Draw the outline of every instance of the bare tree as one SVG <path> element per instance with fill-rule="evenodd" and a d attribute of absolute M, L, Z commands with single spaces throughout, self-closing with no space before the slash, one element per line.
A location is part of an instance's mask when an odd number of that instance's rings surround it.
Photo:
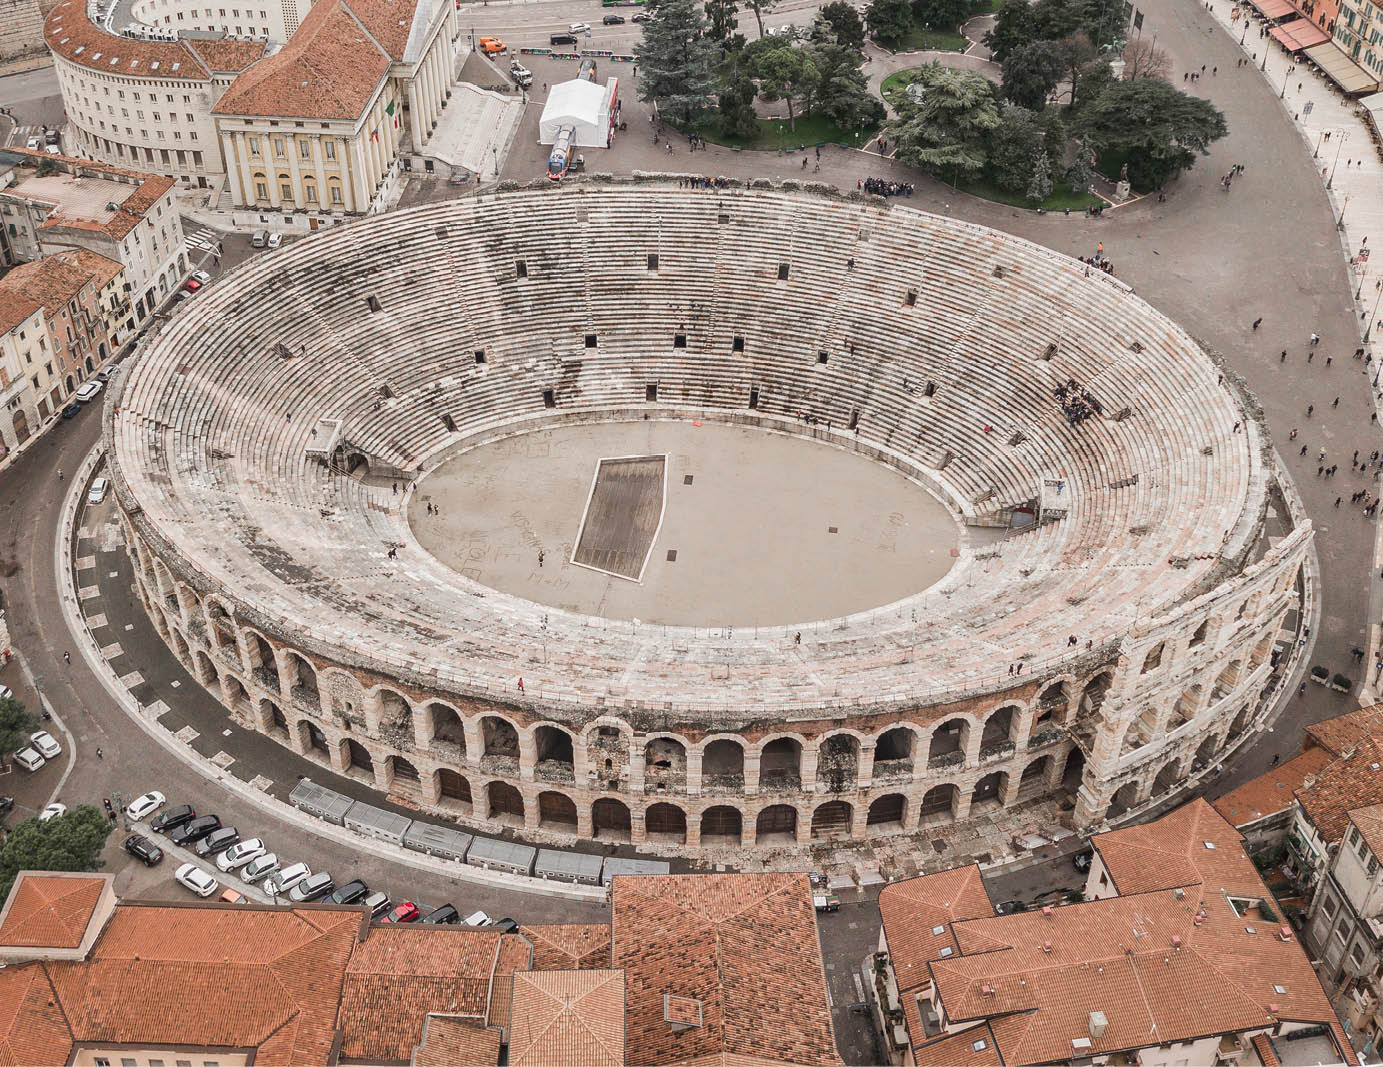
<path fill-rule="evenodd" d="M 1144 41 L 1140 39 L 1129 43 L 1122 54 L 1125 62 L 1124 77 L 1130 80 L 1142 78 L 1155 78 L 1166 81 L 1172 67 L 1169 55 L 1163 50 L 1154 46 L 1151 41 Z"/>

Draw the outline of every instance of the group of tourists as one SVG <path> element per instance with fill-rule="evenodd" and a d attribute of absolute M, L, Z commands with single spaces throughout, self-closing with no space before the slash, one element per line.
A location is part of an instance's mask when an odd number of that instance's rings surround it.
<path fill-rule="evenodd" d="M 1075 426 L 1089 418 L 1102 413 L 1102 406 L 1096 397 L 1073 379 L 1069 378 L 1067 382 L 1054 388 L 1053 393 L 1067 419 L 1069 425 Z"/>
<path fill-rule="evenodd" d="M 910 197 L 915 189 L 912 183 L 897 182 L 871 177 L 857 180 L 857 189 L 876 195 L 885 196 L 903 196 Z"/>

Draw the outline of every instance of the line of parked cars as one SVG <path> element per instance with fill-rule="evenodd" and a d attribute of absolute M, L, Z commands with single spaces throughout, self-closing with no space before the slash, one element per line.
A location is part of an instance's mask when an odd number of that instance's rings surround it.
<path fill-rule="evenodd" d="M 30 735 L 29 744 L 14 753 L 13 760 L 28 771 L 37 771 L 49 760 L 57 758 L 62 752 L 60 745 L 47 731 L 40 730 Z"/>
<path fill-rule="evenodd" d="M 155 790 L 136 798 L 126 809 L 127 818 L 138 823 L 163 810 L 149 821 L 148 829 L 178 845 L 191 848 L 198 856 L 212 858 L 221 873 L 235 873 L 247 884 L 261 884 L 271 898 L 286 896 L 291 903 L 326 902 L 339 905 L 360 905 L 369 909 L 373 920 L 394 923 L 463 924 L 474 927 L 495 927 L 506 933 L 517 931 L 518 923 L 510 917 L 494 921 L 481 910 L 463 918 L 451 903 L 424 913 L 415 902 L 405 900 L 396 904 L 386 893 L 371 890 L 365 882 L 356 878 L 338 887 L 329 871 L 314 872 L 303 862 L 283 863 L 261 837 L 242 838 L 236 828 L 223 826 L 217 814 L 199 814 L 187 803 L 165 809 L 166 797 Z M 191 862 L 182 864 L 173 875 L 177 882 L 200 897 L 211 897 L 221 886 L 212 873 Z M 147 837 L 136 832 L 125 839 L 124 849 L 150 867 L 162 862 L 164 852 Z M 246 896 L 228 887 L 219 899 L 233 903 L 246 903 Z"/>

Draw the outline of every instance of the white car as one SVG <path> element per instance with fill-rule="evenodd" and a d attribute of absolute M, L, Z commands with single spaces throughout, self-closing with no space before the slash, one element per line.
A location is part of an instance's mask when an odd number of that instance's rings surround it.
<path fill-rule="evenodd" d="M 14 761 L 30 772 L 40 769 L 46 762 L 36 750 L 30 747 L 25 747 L 14 754 Z"/>
<path fill-rule="evenodd" d="M 133 821 L 141 821 L 150 815 L 166 803 L 165 795 L 157 791 L 151 791 L 137 798 L 129 804 L 126 810 L 127 817 Z"/>
<path fill-rule="evenodd" d="M 283 894 L 311 875 L 311 869 L 304 863 L 299 862 L 290 865 L 265 880 L 265 889 L 272 895 Z"/>
<path fill-rule="evenodd" d="M 190 277 L 196 280 L 202 285 L 208 285 L 212 280 L 211 274 L 203 270 L 198 270 L 191 273 Z"/>
<path fill-rule="evenodd" d="M 480 927 L 489 925 L 491 920 L 485 912 L 481 911 L 477 911 L 464 919 L 464 924 L 473 927 Z"/>
<path fill-rule="evenodd" d="M 278 869 L 278 859 L 274 853 L 265 852 L 250 860 L 240 872 L 240 878 L 247 883 L 254 883 L 269 876 Z"/>
<path fill-rule="evenodd" d="M 76 391 L 75 396 L 78 401 L 84 403 L 92 401 L 99 395 L 103 388 L 103 384 L 97 380 L 91 380 L 80 386 Z"/>
<path fill-rule="evenodd" d="M 583 22 L 574 22 L 569 25 L 569 31 L 574 34 L 587 33 L 591 31 L 590 24 Z"/>
<path fill-rule="evenodd" d="M 55 802 L 47 805 L 42 811 L 38 817 L 40 822 L 46 822 L 65 814 L 67 810 L 66 804 Z"/>
<path fill-rule="evenodd" d="M 27 149 L 32 150 L 38 150 L 42 145 L 42 141 L 40 137 L 36 136 L 32 136 L 27 140 L 26 145 Z"/>
<path fill-rule="evenodd" d="M 274 232 L 269 234 L 266 248 L 273 249 L 280 247 L 283 241 L 283 234 Z"/>
<path fill-rule="evenodd" d="M 87 497 L 88 504 L 95 505 L 100 504 L 105 498 L 109 489 L 109 480 L 103 476 L 95 479 L 92 484 Z"/>
<path fill-rule="evenodd" d="M 216 864 L 219 869 L 224 872 L 232 871 L 244 866 L 259 856 L 265 854 L 265 846 L 260 838 L 252 838 L 237 843 L 229 847 L 217 857 Z"/>
<path fill-rule="evenodd" d="M 36 749 L 47 759 L 53 759 L 61 754 L 61 747 L 51 735 L 45 731 L 38 731 L 30 735 L 31 746 Z"/>
<path fill-rule="evenodd" d="M 13 699 L 14 695 L 13 691 L 9 686 L 0 685 L 0 699 L 6 700 Z"/>
<path fill-rule="evenodd" d="M 200 897 L 207 897 L 213 894 L 219 887 L 219 883 L 210 874 L 191 863 L 187 863 L 178 868 L 175 874 L 175 879 L 182 885 Z"/>

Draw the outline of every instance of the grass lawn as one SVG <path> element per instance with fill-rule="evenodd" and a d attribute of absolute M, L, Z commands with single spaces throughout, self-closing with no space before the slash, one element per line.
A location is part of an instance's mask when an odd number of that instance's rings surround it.
<path fill-rule="evenodd" d="M 923 67 L 914 67 L 894 72 L 886 77 L 881 84 L 880 91 L 885 100 L 897 107 L 895 96 L 902 97 L 907 86 L 921 75 Z"/>
<path fill-rule="evenodd" d="M 921 27 L 913 27 L 905 37 L 895 42 L 887 42 L 887 46 L 899 52 L 926 51 L 946 51 L 963 52 L 970 44 L 960 32 L 930 29 Z"/>
<path fill-rule="evenodd" d="M 682 132 L 696 132 L 709 142 L 729 147 L 750 150 L 798 149 L 824 143 L 834 143 L 852 147 L 863 144 L 875 136 L 877 127 L 859 131 L 844 130 L 823 115 L 797 118 L 795 131 L 791 130 L 786 119 L 759 119 L 760 136 L 752 140 L 722 135 L 718 122 L 712 121 Z"/>
<path fill-rule="evenodd" d="M 1088 207 L 1105 203 L 1090 193 L 1071 193 L 1069 184 L 1053 182 L 1053 192 L 1039 205 L 1035 205 L 1024 196 L 1007 192 L 983 179 L 973 181 L 958 185 L 960 190 L 981 198 L 1021 208 L 1032 210 L 1039 206 L 1050 212 L 1063 211 L 1067 209 L 1083 211 Z"/>

